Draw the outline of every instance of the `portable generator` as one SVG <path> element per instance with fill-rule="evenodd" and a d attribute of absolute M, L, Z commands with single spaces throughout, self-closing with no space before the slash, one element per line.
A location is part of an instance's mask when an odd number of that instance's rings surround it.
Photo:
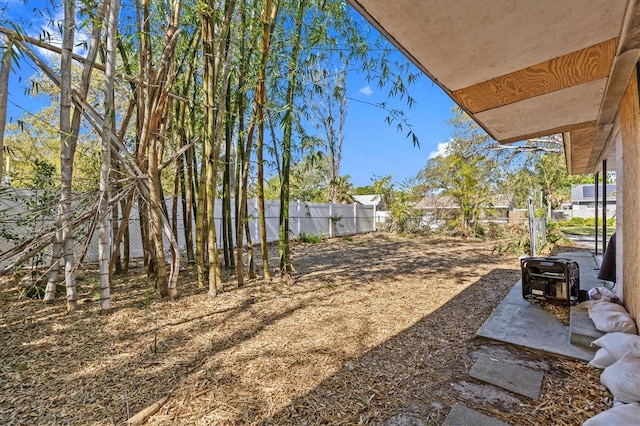
<path fill-rule="evenodd" d="M 580 290 L 580 282 L 579 267 L 577 262 L 565 258 L 547 257 L 531 257 L 521 259 L 522 285 L 522 294 L 525 299 L 533 299 L 544 300 L 568 305 L 576 303 L 578 301 Z"/>

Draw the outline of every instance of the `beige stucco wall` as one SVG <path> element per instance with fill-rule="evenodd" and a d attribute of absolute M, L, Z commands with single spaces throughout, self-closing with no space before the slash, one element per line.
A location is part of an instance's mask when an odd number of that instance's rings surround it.
<path fill-rule="evenodd" d="M 633 318 L 639 323 L 640 315 L 640 110 L 637 78 L 635 71 L 632 75 L 620 105 L 618 119 L 620 140 L 618 144 L 621 148 L 618 152 L 621 164 L 617 164 L 617 180 L 621 177 L 622 183 L 619 195 L 621 203 L 618 207 L 621 214 L 618 219 L 622 238 L 618 246 L 619 250 L 618 267 L 622 274 L 620 278 L 624 303 Z"/>

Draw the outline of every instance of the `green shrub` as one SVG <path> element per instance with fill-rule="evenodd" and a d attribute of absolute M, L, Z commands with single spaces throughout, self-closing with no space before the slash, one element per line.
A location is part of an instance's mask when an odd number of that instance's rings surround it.
<path fill-rule="evenodd" d="M 569 226 L 586 226 L 586 219 L 581 217 L 572 217 L 569 221 Z"/>
<path fill-rule="evenodd" d="M 530 247 L 529 229 L 527 224 L 521 224 L 519 225 L 505 225 L 503 228 L 503 234 L 497 244 L 493 248 L 492 252 L 499 254 L 507 253 L 512 254 L 524 254 L 529 253 Z"/>
<path fill-rule="evenodd" d="M 561 230 L 559 223 L 553 222 L 547 222 L 547 234 L 546 236 L 547 244 L 555 244 L 561 241 L 566 240 Z"/>
<path fill-rule="evenodd" d="M 560 220 L 555 222 L 558 226 L 563 227 L 595 227 L 595 217 L 589 217 L 585 218 L 583 217 L 573 217 L 567 220 Z M 616 225 L 616 217 L 611 218 L 607 219 L 607 228 L 614 228 Z M 602 223 L 602 218 L 599 218 L 599 227 Z"/>
<path fill-rule="evenodd" d="M 309 243 L 318 243 L 323 241 L 327 238 L 324 235 L 320 234 L 321 235 L 308 234 L 304 232 L 301 232 L 298 238 L 300 242 Z"/>

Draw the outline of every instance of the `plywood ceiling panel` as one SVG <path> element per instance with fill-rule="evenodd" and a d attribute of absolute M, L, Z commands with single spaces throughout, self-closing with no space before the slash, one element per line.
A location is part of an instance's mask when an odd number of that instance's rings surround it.
<path fill-rule="evenodd" d="M 587 166 L 589 170 L 597 170 L 602 160 L 607 160 L 611 158 L 615 161 L 615 145 L 610 138 L 611 132 L 613 128 L 612 124 L 597 125 L 598 130 L 593 140 L 592 150 L 590 154 L 588 164 Z M 582 153 L 576 153 L 576 155 L 586 155 L 589 153 L 584 152 Z M 607 143 L 609 143 L 610 149 L 607 148 Z"/>
<path fill-rule="evenodd" d="M 627 3 L 622 0 L 543 0 L 531 1 L 509 0 L 481 1 L 472 0 L 440 1 L 405 0 L 388 1 L 372 0 L 350 0 L 358 9 L 370 17 L 372 22 L 381 29 L 436 81 L 452 92 L 467 87 L 541 63 L 551 58 L 559 57 L 619 36 Z"/>
<path fill-rule="evenodd" d="M 571 148 L 571 152 L 565 155 L 571 155 L 571 169 L 569 172 L 573 174 L 584 174 L 590 172 L 589 165 L 590 155 L 587 154 L 593 152 L 593 146 L 598 130 L 598 126 L 592 126 L 592 127 L 576 130 L 570 132 Z"/>
<path fill-rule="evenodd" d="M 470 112 L 475 113 L 502 106 L 536 96 L 603 78 L 609 74 L 617 46 L 617 39 L 611 39 L 575 52 L 505 75 L 453 92 L 453 96 L 456 101 Z"/>
<path fill-rule="evenodd" d="M 603 78 L 598 80 L 521 101 L 475 114 L 475 116 L 492 135 L 497 140 L 503 142 L 510 142 L 523 135 L 542 134 L 547 130 L 566 129 L 575 124 L 596 121 L 607 79 Z"/>

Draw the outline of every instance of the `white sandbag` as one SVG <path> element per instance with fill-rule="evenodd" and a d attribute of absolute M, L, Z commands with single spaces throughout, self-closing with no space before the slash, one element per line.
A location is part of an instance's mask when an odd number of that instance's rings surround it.
<path fill-rule="evenodd" d="M 588 290 L 588 295 L 591 300 L 595 300 L 614 301 L 619 300 L 615 294 L 610 290 L 605 287 L 598 287 L 596 288 L 592 288 Z"/>
<path fill-rule="evenodd" d="M 640 402 L 640 357 L 637 356 L 630 352 L 613 364 L 605 369 L 601 375 L 600 380 L 603 385 L 608 388 L 613 395 L 615 399 L 627 403 Z"/>
<path fill-rule="evenodd" d="M 582 426 L 619 426 L 636 425 L 640 424 L 640 404 L 636 403 L 631 404 L 627 404 L 610 409 L 600 413 L 584 422 Z"/>
<path fill-rule="evenodd" d="M 580 303 L 576 306 L 580 306 L 588 309 L 592 307 L 595 304 L 601 302 L 598 300 L 587 300 L 585 301 Z"/>
<path fill-rule="evenodd" d="M 595 340 L 592 344 L 605 349 L 616 361 L 622 358 L 626 353 L 631 352 L 635 353 L 638 356 L 640 356 L 640 336 L 632 334 L 617 332 L 609 333 Z"/>
<path fill-rule="evenodd" d="M 604 332 L 620 332 L 624 333 L 637 334 L 637 328 L 635 322 L 628 313 L 624 307 L 615 303 L 607 302 L 601 302 L 594 305 L 589 310 L 589 315 L 597 329 Z"/>
<path fill-rule="evenodd" d="M 600 300 L 593 302 L 589 308 L 589 313 L 600 311 L 613 311 L 623 313 L 628 313 L 626 309 L 623 305 L 617 303 Z"/>
<path fill-rule="evenodd" d="M 588 364 L 589 366 L 597 368 L 603 369 L 611 365 L 617 361 L 614 357 L 610 355 L 608 351 L 604 348 L 600 348 L 596 353 L 593 358 Z"/>
<path fill-rule="evenodd" d="M 603 336 L 598 338 L 591 343 L 592 344 L 606 349 L 609 354 L 616 359 L 616 361 L 623 357 L 628 352 L 633 352 L 640 357 L 640 336 L 635 334 L 623 333 L 608 333 Z"/>

